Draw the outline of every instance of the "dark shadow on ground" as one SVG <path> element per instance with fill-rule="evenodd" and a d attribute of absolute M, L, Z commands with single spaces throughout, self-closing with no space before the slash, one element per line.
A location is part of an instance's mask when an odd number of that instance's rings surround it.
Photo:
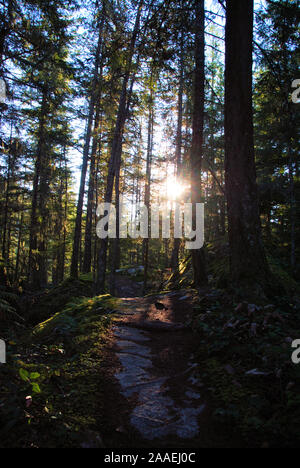
<path fill-rule="evenodd" d="M 232 431 L 225 431 L 220 429 L 213 417 L 213 410 L 210 405 L 205 389 L 205 382 L 201 376 L 201 370 L 194 357 L 197 347 L 198 337 L 188 325 L 192 315 L 192 293 L 181 291 L 164 295 L 141 298 L 127 298 L 122 301 L 122 306 L 111 333 L 110 347 L 106 350 L 110 361 L 110 387 L 105 390 L 109 393 L 108 400 L 113 404 L 107 406 L 107 415 L 110 419 L 109 429 L 103 433 L 105 445 L 110 448 L 121 447 L 193 448 L 216 447 L 241 447 L 240 439 L 232 435 Z M 169 310 L 159 311 L 154 307 L 157 300 L 163 303 Z"/>

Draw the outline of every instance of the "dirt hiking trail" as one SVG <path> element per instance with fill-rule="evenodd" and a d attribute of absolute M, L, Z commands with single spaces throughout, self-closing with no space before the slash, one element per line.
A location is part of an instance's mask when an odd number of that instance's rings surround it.
<path fill-rule="evenodd" d="M 212 416 L 212 411 L 205 395 L 205 382 L 201 381 L 201 370 L 195 359 L 195 353 L 197 349 L 197 337 L 187 325 L 192 315 L 192 298 L 189 292 L 179 291 L 161 296 L 122 298 L 121 306 L 110 332 L 109 344 L 106 350 L 105 366 L 106 380 L 105 398 L 107 402 L 104 433 L 104 442 L 107 447 L 150 447 L 154 448 L 173 447 L 180 448 L 199 447 L 238 447 L 239 443 L 220 431 Z M 158 311 L 155 306 L 156 301 L 163 303 L 168 310 Z"/>

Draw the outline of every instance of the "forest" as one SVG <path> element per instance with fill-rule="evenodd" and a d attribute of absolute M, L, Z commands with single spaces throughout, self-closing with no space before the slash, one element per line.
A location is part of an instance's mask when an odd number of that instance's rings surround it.
<path fill-rule="evenodd" d="M 101 448 L 103 453 L 155 449 L 197 450 L 203 448 L 300 448 L 300 229 L 298 225 L 300 186 L 299 166 L 300 54 L 300 0 L 0 0 L 0 448 Z"/>

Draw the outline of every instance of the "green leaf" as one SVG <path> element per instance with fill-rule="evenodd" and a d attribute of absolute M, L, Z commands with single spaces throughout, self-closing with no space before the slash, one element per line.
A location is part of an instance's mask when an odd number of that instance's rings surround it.
<path fill-rule="evenodd" d="M 41 375 L 37 372 L 34 372 L 30 374 L 30 380 L 35 380 L 39 378 L 40 376 Z"/>
<path fill-rule="evenodd" d="M 20 370 L 19 368 L 19 374 L 22 380 L 26 382 L 30 381 L 29 380 L 29 374 L 26 370 L 21 368 Z"/>
<path fill-rule="evenodd" d="M 32 389 L 34 393 L 41 393 L 41 390 L 38 384 L 34 382 L 32 384 Z"/>

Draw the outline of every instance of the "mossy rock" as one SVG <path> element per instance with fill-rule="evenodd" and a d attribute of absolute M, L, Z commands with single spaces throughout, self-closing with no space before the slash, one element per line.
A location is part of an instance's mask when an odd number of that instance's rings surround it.
<path fill-rule="evenodd" d="M 91 323 L 95 322 L 108 312 L 115 310 L 118 306 L 119 300 L 107 294 L 108 295 L 97 296 L 93 298 L 78 298 L 67 304 L 63 311 L 58 312 L 48 319 L 35 326 L 32 333 L 33 337 L 37 337 L 39 339 L 50 337 L 54 334 L 63 335 L 67 336 L 79 331 L 83 330 L 89 327 Z"/>

